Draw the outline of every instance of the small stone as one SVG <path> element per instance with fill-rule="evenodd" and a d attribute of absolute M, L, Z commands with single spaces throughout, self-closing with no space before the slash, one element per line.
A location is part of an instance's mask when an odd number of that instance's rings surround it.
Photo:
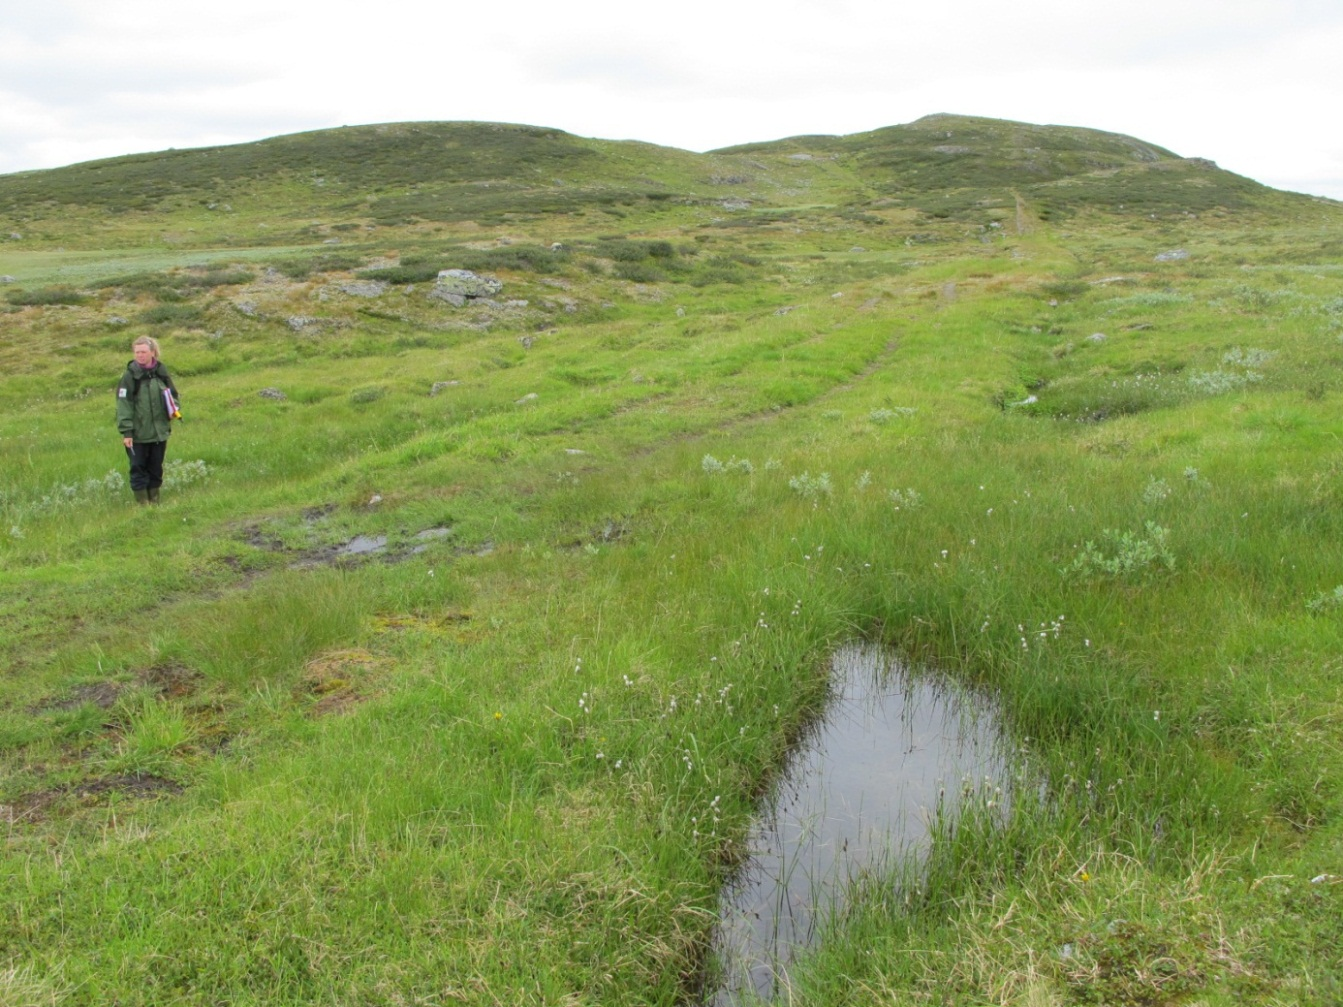
<path fill-rule="evenodd" d="M 1160 262 L 1181 261 L 1189 258 L 1189 253 L 1183 249 L 1174 249 L 1157 254 L 1154 258 L 1154 261 Z"/>
<path fill-rule="evenodd" d="M 0 276 L 0 284 L 9 284 L 17 282 L 15 277 L 11 275 L 7 275 Z"/>
<path fill-rule="evenodd" d="M 1105 342 L 1107 338 L 1106 334 L 1099 332 L 1094 332 L 1086 338 L 1090 342 L 1099 344 Z"/>
<path fill-rule="evenodd" d="M 268 387 L 258 391 L 258 396 L 264 399 L 275 401 L 283 401 L 287 400 L 287 395 L 280 389 L 273 387 Z"/>
<path fill-rule="evenodd" d="M 540 398 L 537 393 L 528 393 L 514 403 L 520 405 L 536 401 Z"/>
<path fill-rule="evenodd" d="M 387 283 L 380 281 L 363 280 L 338 283 L 337 287 L 341 292 L 351 296 L 367 298 L 375 298 L 381 296 L 387 289 Z"/>
<path fill-rule="evenodd" d="M 461 383 L 457 380 L 451 380 L 447 381 L 438 381 L 433 384 L 430 391 L 430 396 L 436 396 L 445 389 L 457 386 Z"/>

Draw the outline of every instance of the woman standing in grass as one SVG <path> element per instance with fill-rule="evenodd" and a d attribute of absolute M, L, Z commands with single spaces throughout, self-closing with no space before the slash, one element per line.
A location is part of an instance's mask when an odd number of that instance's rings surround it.
<path fill-rule="evenodd" d="M 129 460 L 130 485 L 139 504 L 158 503 L 163 477 L 163 463 L 172 420 L 181 416 L 176 407 L 177 390 L 163 363 L 158 359 L 159 343 L 151 337 L 142 336 L 135 339 L 132 346 L 134 358 L 128 364 L 117 389 L 116 420 Z"/>

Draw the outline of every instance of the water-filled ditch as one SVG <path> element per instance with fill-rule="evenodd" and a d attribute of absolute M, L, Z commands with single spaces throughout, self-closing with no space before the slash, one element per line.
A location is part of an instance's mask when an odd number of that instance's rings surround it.
<path fill-rule="evenodd" d="M 954 817 L 968 795 L 1005 802 L 1012 768 L 1011 749 L 990 699 L 930 673 L 913 673 L 886 651 L 865 645 L 841 648 L 832 658 L 832 701 L 794 753 L 747 838 L 748 859 L 721 895 L 714 950 L 724 975 L 707 1002 L 714 1007 L 728 1007 L 756 997 L 785 1000 L 790 964 L 818 939 L 829 913 L 843 909 L 850 880 L 894 863 L 892 857 L 917 858 L 927 851 L 935 815 Z"/>

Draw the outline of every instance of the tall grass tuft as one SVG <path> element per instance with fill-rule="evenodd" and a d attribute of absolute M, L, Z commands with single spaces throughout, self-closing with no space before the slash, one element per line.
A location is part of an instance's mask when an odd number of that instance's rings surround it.
<path fill-rule="evenodd" d="M 164 653 L 184 660 L 210 678 L 234 688 L 247 688 L 263 683 L 285 684 L 293 681 L 307 660 L 322 649 L 353 639 L 359 632 L 361 624 L 371 615 L 366 589 L 357 578 L 337 569 L 281 573 L 256 591 L 187 610 L 165 631 Z"/>

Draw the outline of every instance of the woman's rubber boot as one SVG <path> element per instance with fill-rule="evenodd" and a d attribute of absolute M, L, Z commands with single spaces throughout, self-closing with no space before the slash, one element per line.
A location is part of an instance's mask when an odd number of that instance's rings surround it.
<path fill-rule="evenodd" d="M 133 491 L 136 500 L 138 504 L 145 505 L 150 502 L 150 491 L 146 489 L 137 489 Z"/>
<path fill-rule="evenodd" d="M 147 490 L 149 503 L 154 504 L 158 504 L 160 501 L 160 487 L 154 487 Z"/>

